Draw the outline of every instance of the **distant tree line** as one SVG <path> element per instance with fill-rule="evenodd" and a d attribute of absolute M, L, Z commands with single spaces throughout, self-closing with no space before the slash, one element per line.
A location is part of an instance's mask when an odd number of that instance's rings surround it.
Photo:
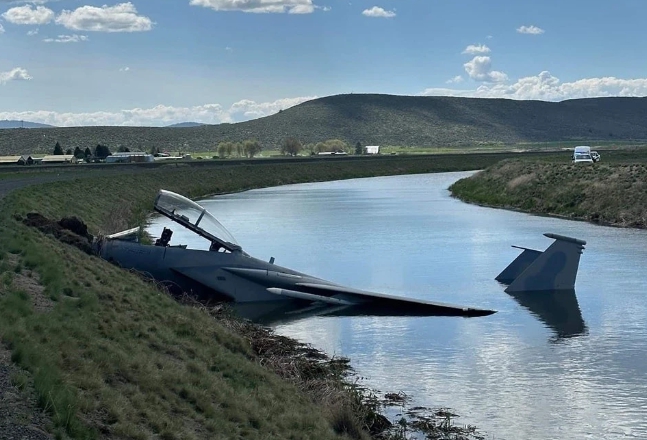
<path fill-rule="evenodd" d="M 262 146 L 260 142 L 254 139 L 250 139 L 242 142 L 235 142 L 225 141 L 218 144 L 217 149 L 217 153 L 220 158 L 224 158 L 233 156 L 253 158 L 262 151 Z"/>
<path fill-rule="evenodd" d="M 104 159 L 108 156 L 112 155 L 109 147 L 99 144 L 93 150 L 88 147 L 84 150 L 77 146 L 73 151 L 70 147 L 65 152 L 59 142 L 56 142 L 53 152 L 54 155 L 73 155 L 75 158 L 80 159 L 90 160 L 91 158 Z M 119 151 L 129 151 L 128 148 L 123 149 L 120 146 Z"/>
<path fill-rule="evenodd" d="M 360 142 L 357 142 L 354 147 L 345 141 L 338 139 L 331 139 L 321 142 L 304 144 L 295 137 L 288 137 L 283 141 L 279 147 L 280 154 L 288 156 L 296 156 L 303 153 L 310 155 L 314 155 L 324 152 L 344 152 L 348 154 L 354 154 L 358 155 L 363 154 L 363 148 Z M 218 144 L 216 148 L 217 154 L 219 158 L 238 157 L 245 157 L 252 158 L 259 154 L 263 149 L 262 143 L 255 139 L 250 139 L 242 142 L 223 141 Z M 113 154 L 108 146 L 100 144 L 93 148 L 87 147 L 83 150 L 77 146 L 73 151 L 70 147 L 65 152 L 59 142 L 56 142 L 53 152 L 54 155 L 73 155 L 78 159 L 103 159 Z M 164 154 L 159 147 L 152 147 L 149 152 L 156 156 Z M 118 152 L 130 152 L 129 148 L 120 144 L 117 149 Z"/>

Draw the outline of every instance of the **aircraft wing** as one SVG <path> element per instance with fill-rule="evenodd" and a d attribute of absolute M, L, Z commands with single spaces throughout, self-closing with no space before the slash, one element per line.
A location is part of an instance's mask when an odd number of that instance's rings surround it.
<path fill-rule="evenodd" d="M 220 267 L 225 271 L 236 275 L 253 282 L 270 294 L 291 299 L 335 306 L 344 306 L 356 311 L 360 310 L 365 313 L 381 315 L 398 315 L 421 316 L 441 315 L 454 316 L 483 316 L 495 313 L 495 311 L 416 299 L 407 298 L 355 289 L 331 283 L 311 277 L 262 269 L 227 267 Z M 206 286 L 213 286 L 215 273 L 202 267 L 185 267 L 172 269 Z"/>
<path fill-rule="evenodd" d="M 311 295 L 364 307 L 377 308 L 382 307 L 386 310 L 397 312 L 416 314 L 475 316 L 483 316 L 495 313 L 495 311 L 468 307 L 439 302 L 435 302 L 418 299 L 406 298 L 398 296 L 366 291 L 337 285 L 314 283 L 296 283 L 297 286 L 305 290 Z"/>

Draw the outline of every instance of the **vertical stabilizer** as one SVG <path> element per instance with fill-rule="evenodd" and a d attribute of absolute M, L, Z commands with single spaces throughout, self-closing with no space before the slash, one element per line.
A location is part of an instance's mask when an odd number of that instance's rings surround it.
<path fill-rule="evenodd" d="M 509 293 L 533 291 L 550 291 L 574 289 L 580 258 L 586 242 L 578 239 L 550 233 L 545 233 L 546 237 L 555 239 L 555 242 L 544 251 L 535 256 L 534 260 L 512 281 L 505 291 Z M 507 267 L 500 276 L 508 269 Z"/>
<path fill-rule="evenodd" d="M 507 285 L 511 284 L 514 280 L 538 258 L 543 252 L 518 246 L 511 246 L 522 250 L 524 251 L 495 278 L 495 280 Z"/>

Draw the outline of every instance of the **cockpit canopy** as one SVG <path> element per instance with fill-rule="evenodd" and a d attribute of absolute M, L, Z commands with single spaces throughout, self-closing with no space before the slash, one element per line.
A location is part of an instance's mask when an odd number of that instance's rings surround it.
<path fill-rule="evenodd" d="M 216 250 L 221 247 L 229 251 L 240 250 L 241 248 L 233 236 L 212 214 L 199 204 L 185 197 L 167 190 L 160 190 L 154 204 L 154 209 L 167 217 L 208 240 L 212 242 L 212 249 Z"/>

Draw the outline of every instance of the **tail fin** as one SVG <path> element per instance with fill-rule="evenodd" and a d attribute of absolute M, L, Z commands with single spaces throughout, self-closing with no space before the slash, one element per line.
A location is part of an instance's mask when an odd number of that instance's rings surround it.
<path fill-rule="evenodd" d="M 543 253 L 541 251 L 525 248 L 513 245 L 514 248 L 522 249 L 524 251 L 495 278 L 495 280 L 507 285 L 509 285 L 524 271 Z"/>
<path fill-rule="evenodd" d="M 511 282 L 505 291 L 509 293 L 531 291 L 545 291 L 568 290 L 574 289 L 580 258 L 586 241 L 551 233 L 545 233 L 546 237 L 555 239 L 554 243 L 543 252 L 527 249 L 497 277 L 509 280 L 510 276 L 517 275 Z"/>

